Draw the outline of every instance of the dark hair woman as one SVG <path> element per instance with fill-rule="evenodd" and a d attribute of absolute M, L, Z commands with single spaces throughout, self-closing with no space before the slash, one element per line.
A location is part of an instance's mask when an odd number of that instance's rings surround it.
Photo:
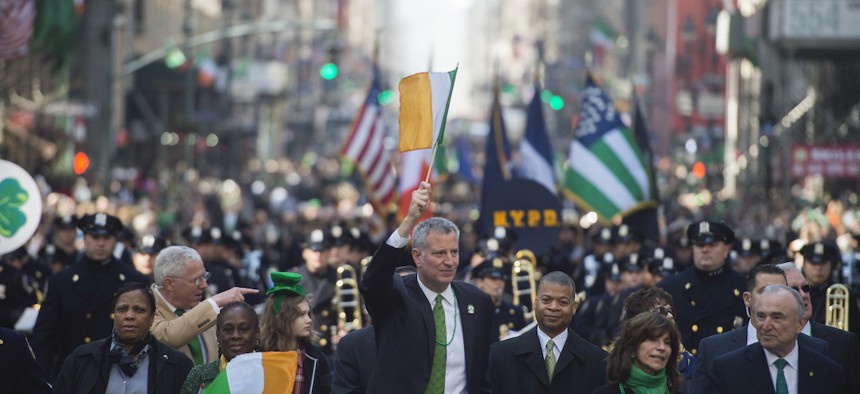
<path fill-rule="evenodd" d="M 216 334 L 220 356 L 218 361 L 195 366 L 188 375 L 182 389 L 182 394 L 195 394 L 203 391 L 235 356 L 260 350 L 260 333 L 258 317 L 254 308 L 242 301 L 237 301 L 226 304 L 222 307 L 216 321 Z"/>
<path fill-rule="evenodd" d="M 674 323 L 674 308 L 672 295 L 661 288 L 657 287 L 652 287 L 638 290 L 632 293 L 625 301 L 624 305 L 625 315 L 624 320 L 630 319 L 642 313 L 651 312 L 659 313 Z M 680 343 L 680 356 L 678 360 L 678 369 L 680 373 L 686 381 L 692 380 L 694 372 L 696 368 L 696 357 L 691 354 Z"/>
<path fill-rule="evenodd" d="M 110 393 L 137 392 L 145 393 L 158 392 L 178 393 L 193 363 L 183 354 L 157 341 L 150 333 L 155 311 L 155 300 L 149 286 L 135 282 L 130 282 L 121 286 L 115 294 L 114 307 L 114 329 L 110 337 L 79 346 L 65 359 L 54 388 L 56 393 L 83 393 L 106 392 Z"/>
<path fill-rule="evenodd" d="M 626 321 L 607 360 L 607 378 L 608 384 L 597 389 L 592 393 L 597 394 L 622 393 L 651 394 L 678 393 L 682 380 L 673 360 L 677 360 L 679 352 L 679 333 L 673 322 L 658 313 L 647 312 L 636 316 Z"/>

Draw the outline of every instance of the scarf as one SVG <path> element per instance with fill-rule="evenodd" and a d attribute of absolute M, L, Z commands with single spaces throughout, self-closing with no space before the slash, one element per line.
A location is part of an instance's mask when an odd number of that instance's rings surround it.
<path fill-rule="evenodd" d="M 649 375 L 634 364 L 631 367 L 630 376 L 625 383 L 629 387 L 638 394 L 663 394 L 668 392 L 665 369 L 660 371 L 654 375 Z"/>
<path fill-rule="evenodd" d="M 109 360 L 114 364 L 118 364 L 121 371 L 125 376 L 130 377 L 134 375 L 138 368 L 140 360 L 150 351 L 151 347 L 150 345 L 154 342 L 154 338 L 149 334 L 136 344 L 133 349 L 129 352 L 125 350 L 125 346 L 121 339 L 113 331 L 112 336 L 111 349 L 108 355 Z"/>

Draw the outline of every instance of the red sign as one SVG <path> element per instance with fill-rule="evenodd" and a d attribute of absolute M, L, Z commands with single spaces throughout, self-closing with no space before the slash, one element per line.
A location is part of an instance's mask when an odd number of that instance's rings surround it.
<path fill-rule="evenodd" d="M 791 175 L 795 178 L 801 178 L 811 175 L 819 174 L 826 178 L 860 178 L 860 145 L 818 145 L 794 144 L 791 149 Z"/>

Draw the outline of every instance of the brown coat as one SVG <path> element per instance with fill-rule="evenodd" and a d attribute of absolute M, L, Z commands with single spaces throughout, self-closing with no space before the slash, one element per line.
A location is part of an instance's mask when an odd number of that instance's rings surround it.
<path fill-rule="evenodd" d="M 191 358 L 191 353 L 188 344 L 195 336 L 202 334 L 207 356 L 204 364 L 218 359 L 218 349 L 215 326 L 217 314 L 209 301 L 203 301 L 180 317 L 173 312 L 167 302 L 155 289 L 153 284 L 153 291 L 156 301 L 156 311 L 153 324 L 150 331 L 156 339 L 176 349 Z"/>

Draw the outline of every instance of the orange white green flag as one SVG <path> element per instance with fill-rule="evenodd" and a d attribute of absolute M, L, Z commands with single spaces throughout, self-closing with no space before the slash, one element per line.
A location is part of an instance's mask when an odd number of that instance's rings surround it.
<path fill-rule="evenodd" d="M 426 72 L 414 74 L 403 79 L 399 82 L 400 102 L 400 136 L 399 151 L 403 152 L 420 149 L 433 148 L 434 145 L 442 142 L 449 105 L 458 69 L 448 72 Z"/>
<path fill-rule="evenodd" d="M 286 352 L 257 352 L 238 355 L 232 359 L 213 381 L 203 390 L 203 394 L 218 393 L 245 393 L 249 394 L 266 393 L 292 393 L 296 376 L 298 356 L 296 351 Z"/>

